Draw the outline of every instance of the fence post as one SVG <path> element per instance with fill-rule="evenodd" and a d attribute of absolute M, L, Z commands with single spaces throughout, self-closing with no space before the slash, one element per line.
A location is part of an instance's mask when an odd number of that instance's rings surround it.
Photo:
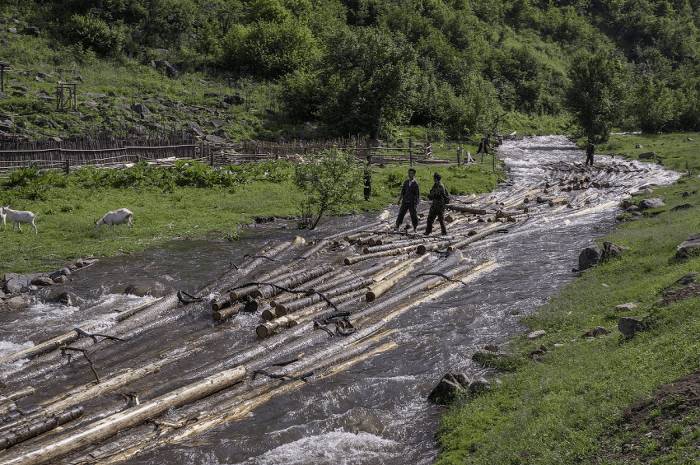
<path fill-rule="evenodd" d="M 209 152 L 209 156 L 210 166 L 213 167 L 214 167 L 215 162 L 214 157 L 214 152 L 211 148 L 211 146 L 207 145 L 207 149 Z"/>
<path fill-rule="evenodd" d="M 66 157 L 64 163 L 64 171 L 66 175 L 69 175 L 70 173 L 70 158 Z"/>
<path fill-rule="evenodd" d="M 460 166 L 461 164 L 462 146 L 460 145 L 458 145 L 457 150 L 457 166 Z"/>
<path fill-rule="evenodd" d="M 409 143 L 408 141 L 409 147 L 409 166 L 413 167 L 413 158 L 412 153 L 413 145 L 412 138 L 409 138 Z"/>

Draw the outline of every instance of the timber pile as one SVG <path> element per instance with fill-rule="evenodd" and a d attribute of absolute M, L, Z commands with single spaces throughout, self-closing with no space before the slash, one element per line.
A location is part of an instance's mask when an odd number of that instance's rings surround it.
<path fill-rule="evenodd" d="M 194 295 L 207 297 L 184 303 L 174 295 L 120 313 L 107 329 L 93 323 L 74 328 L 0 359 L 7 391 L 0 394 L 0 465 L 117 463 L 166 444 L 176 443 L 227 422 L 241 420 L 268 400 L 339 372 L 374 355 L 393 348 L 391 324 L 400 315 L 482 276 L 498 266 L 492 261 L 477 262 L 464 257 L 470 245 L 513 230 L 541 214 L 575 214 L 593 206 L 603 188 L 626 193 L 637 189 L 635 166 L 619 164 L 591 168 L 559 163 L 546 166 L 546 176 L 520 187 L 508 188 L 478 197 L 457 198 L 449 207 L 448 236 L 423 236 L 424 223 L 416 234 L 394 231 L 389 221 L 378 221 L 324 237 L 309 245 L 287 242 L 268 245 L 234 269 L 225 271 L 216 282 L 198 290 Z M 166 328 L 174 334 L 153 345 L 151 336 Z M 57 372 L 76 384 L 54 382 Z M 69 366 L 64 353 L 73 351 L 76 362 Z"/>

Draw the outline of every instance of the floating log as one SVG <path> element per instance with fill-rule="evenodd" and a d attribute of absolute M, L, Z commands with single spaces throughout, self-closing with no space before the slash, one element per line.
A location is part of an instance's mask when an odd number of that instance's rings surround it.
<path fill-rule="evenodd" d="M 400 247 L 390 250 L 368 254 L 345 257 L 344 262 L 345 265 L 351 265 L 365 260 L 382 257 L 393 256 L 400 255 L 408 253 L 412 250 L 414 246 L 403 246 L 405 247 Z"/>
<path fill-rule="evenodd" d="M 424 257 L 420 257 L 407 262 L 406 266 L 398 270 L 394 273 L 384 278 L 383 280 L 370 285 L 365 297 L 367 302 L 372 302 L 396 285 L 402 279 L 412 272 L 417 264 L 424 259 Z"/>
<path fill-rule="evenodd" d="M 27 425 L 21 426 L 4 432 L 0 439 L 0 449 L 6 449 L 29 439 L 36 437 L 44 433 L 76 419 L 80 417 L 83 413 L 83 407 L 79 406 L 70 409 L 47 418 L 40 419 Z"/>
<path fill-rule="evenodd" d="M 464 213 L 468 213 L 478 215 L 484 215 L 489 213 L 488 210 L 457 204 L 447 204 L 446 207 L 448 209 Z"/>
<path fill-rule="evenodd" d="M 313 295 L 297 300 L 277 305 L 278 314 L 286 314 L 311 305 L 324 300 L 319 294 L 313 294 Z M 363 278 L 365 279 L 356 280 L 323 292 L 324 295 L 328 298 L 334 297 L 352 291 L 369 286 L 373 281 L 368 278 Z"/>
<path fill-rule="evenodd" d="M 312 288 L 319 291 L 327 290 L 351 278 L 355 275 L 350 271 L 346 269 L 341 269 L 315 279 L 304 284 L 304 288 Z M 295 293 L 283 293 L 274 297 L 270 302 L 271 306 L 275 307 L 279 304 L 290 301 L 299 299 L 301 294 Z"/>
<path fill-rule="evenodd" d="M 328 264 L 324 264 L 322 265 L 307 271 L 302 271 L 298 272 L 293 276 L 275 283 L 278 286 L 286 288 L 292 288 L 325 274 L 329 273 L 333 270 L 332 266 Z M 256 298 L 262 298 L 266 299 L 274 296 L 282 292 L 282 290 L 276 287 L 264 285 L 254 291 L 251 295 Z"/>
<path fill-rule="evenodd" d="M 244 305 L 240 303 L 236 303 L 236 304 L 230 307 L 218 310 L 213 313 L 213 317 L 215 321 L 223 321 L 232 317 L 238 314 Z"/>
<path fill-rule="evenodd" d="M 236 367 L 211 376 L 162 395 L 156 398 L 89 424 L 84 427 L 57 437 L 46 443 L 40 443 L 29 449 L 3 458 L 3 465 L 38 465 L 50 462 L 59 457 L 84 447 L 104 440 L 126 429 L 142 423 L 163 413 L 168 410 L 196 401 L 242 381 L 248 371 L 243 367 Z"/>
<path fill-rule="evenodd" d="M 212 300 L 211 305 L 212 310 L 215 311 L 221 310 L 229 307 L 233 304 L 229 295 L 225 295 L 223 296 Z"/>
<path fill-rule="evenodd" d="M 308 259 L 326 246 L 331 242 L 326 239 L 322 239 L 316 243 L 312 246 L 306 251 L 299 256 L 299 259 Z"/>
<path fill-rule="evenodd" d="M 283 328 L 288 328 L 296 325 L 303 321 L 307 321 L 328 308 L 325 301 L 311 306 L 293 314 L 284 315 L 263 323 L 256 327 L 256 333 L 258 337 L 262 339 L 267 338 L 273 335 Z M 363 300 L 364 290 L 356 290 L 330 299 L 337 308 L 342 311 L 352 307 Z"/>
<path fill-rule="evenodd" d="M 266 273 L 255 278 L 255 282 L 266 282 L 272 280 L 283 280 L 296 275 L 300 271 L 296 270 L 289 270 L 281 274 L 275 273 L 274 271 Z M 232 303 L 254 294 L 258 287 L 257 285 L 249 285 L 244 287 L 232 290 L 229 293 L 229 299 Z"/>
<path fill-rule="evenodd" d="M 486 237 L 504 228 L 502 223 L 491 225 L 486 227 L 467 238 L 448 246 L 448 250 L 452 251 L 453 250 L 460 249 L 470 244 Z"/>

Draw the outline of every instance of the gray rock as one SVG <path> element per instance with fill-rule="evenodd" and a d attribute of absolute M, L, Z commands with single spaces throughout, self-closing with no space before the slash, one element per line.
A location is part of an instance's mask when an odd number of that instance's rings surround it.
<path fill-rule="evenodd" d="M 159 282 L 154 282 L 149 285 L 143 284 L 130 284 L 124 289 L 124 294 L 129 294 L 141 297 L 147 296 L 160 297 L 166 294 L 167 290 L 163 284 Z"/>
<path fill-rule="evenodd" d="M 0 291 L 0 299 L 5 299 L 7 297 L 5 293 L 1 290 Z"/>
<path fill-rule="evenodd" d="M 38 37 L 40 34 L 40 30 L 38 27 L 34 26 L 25 26 L 23 30 L 23 34 Z"/>
<path fill-rule="evenodd" d="M 581 271 L 588 269 L 596 265 L 600 262 L 601 258 L 601 252 L 597 245 L 593 245 L 582 250 L 579 256 L 579 264 L 578 269 Z"/>
<path fill-rule="evenodd" d="M 676 258 L 681 259 L 688 259 L 694 257 L 700 256 L 700 234 L 696 234 L 691 236 L 677 247 Z"/>
<path fill-rule="evenodd" d="M 222 137 L 214 135 L 207 135 L 205 138 L 206 141 L 215 144 L 224 144 L 226 141 Z"/>
<path fill-rule="evenodd" d="M 622 247 L 610 242 L 604 242 L 601 257 L 601 261 L 604 262 L 614 259 L 622 257 L 624 252 Z"/>
<path fill-rule="evenodd" d="M 154 63 L 155 68 L 164 73 L 171 78 L 176 78 L 179 73 L 176 67 L 172 65 L 172 64 L 165 60 L 155 60 Z"/>
<path fill-rule="evenodd" d="M 604 335 L 609 334 L 609 331 L 605 328 L 601 326 L 597 326 L 583 334 L 582 337 L 589 338 L 593 338 Z"/>
<path fill-rule="evenodd" d="M 222 138 L 226 138 L 227 134 L 225 130 L 226 129 L 221 128 L 214 130 L 214 135 L 219 137 Z"/>
<path fill-rule="evenodd" d="M 624 337 L 628 339 L 633 337 L 637 332 L 644 331 L 646 328 L 646 326 L 642 320 L 636 318 L 630 317 L 621 317 L 618 321 L 618 328 Z"/>
<path fill-rule="evenodd" d="M 17 32 L 17 28 L 13 27 L 11 27 L 7 29 L 9 33 L 14 34 L 18 33 Z"/>
<path fill-rule="evenodd" d="M 428 400 L 439 405 L 448 405 L 460 396 L 467 394 L 469 387 L 469 382 L 465 375 L 458 373 L 447 373 L 432 390 L 428 397 Z"/>
<path fill-rule="evenodd" d="M 644 147 L 640 144 L 636 144 L 635 147 L 637 149 L 641 149 Z"/>
<path fill-rule="evenodd" d="M 473 380 L 469 383 L 468 388 L 469 394 L 472 396 L 476 396 L 486 392 L 491 389 L 491 385 L 489 381 L 482 377 Z"/>
<path fill-rule="evenodd" d="M 620 311 L 630 311 L 636 309 L 638 306 L 634 303 L 630 302 L 628 303 L 620 304 L 616 306 L 615 305 L 615 310 Z"/>
<path fill-rule="evenodd" d="M 527 337 L 528 339 L 533 340 L 540 338 L 546 335 L 546 331 L 544 330 L 537 330 L 528 334 Z"/>
<path fill-rule="evenodd" d="M 232 95 L 228 95 L 224 97 L 223 101 L 228 104 L 231 105 L 240 105 L 244 103 L 244 99 L 240 95 L 236 94 Z"/>
<path fill-rule="evenodd" d="M 147 106 L 143 103 L 136 103 L 132 105 L 131 106 L 131 110 L 135 112 L 141 116 L 143 118 L 147 116 L 151 113 Z"/>
<path fill-rule="evenodd" d="M 31 284 L 35 285 L 36 286 L 51 286 L 55 283 L 54 282 L 50 277 L 46 276 L 39 276 L 32 279 Z"/>
<path fill-rule="evenodd" d="M 224 121 L 216 119 L 214 119 L 210 121 L 210 123 L 213 127 L 218 129 L 218 128 L 222 127 L 225 123 Z"/>
<path fill-rule="evenodd" d="M 484 346 L 484 350 L 491 352 L 495 352 L 494 353 L 499 351 L 499 346 L 494 344 L 488 344 Z"/>
<path fill-rule="evenodd" d="M 63 284 L 67 282 L 68 280 L 67 276 L 63 275 L 61 275 L 51 279 L 57 284 Z"/>
<path fill-rule="evenodd" d="M 4 289 L 7 293 L 12 294 L 17 294 L 27 289 L 30 284 L 31 279 L 29 276 L 12 273 L 6 273 L 4 277 Z"/>
<path fill-rule="evenodd" d="M 82 299 L 75 294 L 71 292 L 62 290 L 56 290 L 49 294 L 46 299 L 47 302 L 58 303 L 67 306 L 78 306 L 82 303 Z"/>
<path fill-rule="evenodd" d="M 187 124 L 187 131 L 199 137 L 202 137 L 206 134 L 204 132 L 198 124 L 194 122 L 191 122 Z"/>
<path fill-rule="evenodd" d="M 694 283 L 697 281 L 698 273 L 696 272 L 692 272 L 685 275 L 679 279 L 679 280 L 675 283 L 682 286 L 686 286 Z"/>
<path fill-rule="evenodd" d="M 639 155 L 639 159 L 646 160 L 651 159 L 655 159 L 657 156 L 656 152 L 650 151 L 652 152 L 648 152 L 642 153 Z"/>
<path fill-rule="evenodd" d="M 681 211 L 693 208 L 693 205 L 692 205 L 688 203 L 684 203 L 686 204 L 681 204 L 674 207 L 670 210 L 674 212 Z"/>
<path fill-rule="evenodd" d="M 645 199 L 640 202 L 639 205 L 640 209 L 644 210 L 663 207 L 665 204 L 662 199 L 658 198 L 648 198 L 650 199 Z"/>
<path fill-rule="evenodd" d="M 10 310 L 16 310 L 14 311 L 22 310 L 28 307 L 31 303 L 29 299 L 25 296 L 16 296 L 11 298 L 4 301 L 6 307 Z"/>

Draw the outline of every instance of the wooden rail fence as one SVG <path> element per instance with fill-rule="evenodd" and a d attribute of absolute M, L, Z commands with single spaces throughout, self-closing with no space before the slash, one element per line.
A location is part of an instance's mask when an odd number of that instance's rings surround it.
<path fill-rule="evenodd" d="M 103 167 L 117 167 L 129 163 L 170 159 L 183 159 L 198 160 L 216 166 L 280 159 L 298 161 L 326 149 L 335 148 L 355 153 L 359 161 L 369 161 L 374 164 L 402 163 L 411 165 L 415 163 L 448 163 L 444 160 L 432 159 L 429 143 L 415 143 L 410 140 L 402 145 L 384 146 L 357 138 L 310 141 L 297 140 L 281 142 L 253 141 L 230 143 L 194 139 L 180 136 L 135 139 L 95 138 L 61 141 L 0 143 L 0 176 L 15 169 L 32 166 L 41 169 L 62 169 L 69 173 L 72 168 L 89 165 Z"/>

